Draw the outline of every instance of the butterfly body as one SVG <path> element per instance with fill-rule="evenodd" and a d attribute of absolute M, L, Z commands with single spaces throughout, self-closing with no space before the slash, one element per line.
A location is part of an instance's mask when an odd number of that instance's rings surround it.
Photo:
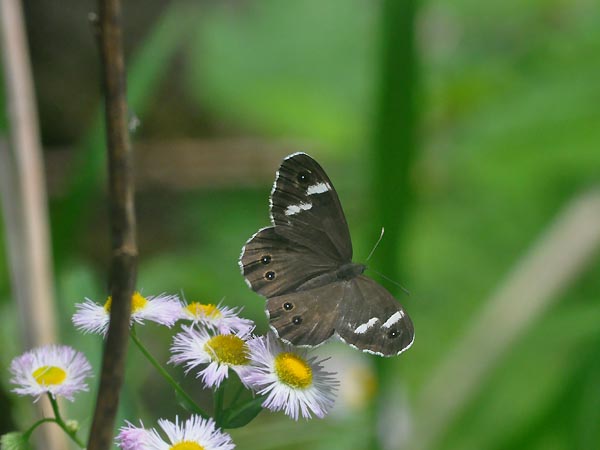
<path fill-rule="evenodd" d="M 366 266 L 361 264 L 356 264 L 351 262 L 344 265 L 331 272 L 324 273 L 313 278 L 298 286 L 297 290 L 306 290 L 322 286 L 323 285 L 345 280 L 349 280 L 361 274 L 366 270 Z"/>
<path fill-rule="evenodd" d="M 284 159 L 277 173 L 270 200 L 272 226 L 261 229 L 250 238 L 242 250 L 239 265 L 250 288 L 267 298 L 267 310 L 272 328 L 282 339 L 295 345 L 317 346 L 335 334 L 350 345 L 364 351 L 383 356 L 396 355 L 409 348 L 414 339 L 413 325 L 405 311 L 387 290 L 373 280 L 363 275 L 367 266 L 352 262 L 352 246 L 348 226 L 337 194 L 326 173 L 316 161 L 304 153 L 296 153 Z"/>

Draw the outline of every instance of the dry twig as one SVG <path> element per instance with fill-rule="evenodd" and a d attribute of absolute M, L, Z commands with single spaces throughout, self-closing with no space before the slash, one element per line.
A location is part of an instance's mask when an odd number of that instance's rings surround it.
<path fill-rule="evenodd" d="M 137 263 L 137 251 L 134 208 L 134 191 L 132 158 L 127 121 L 126 81 L 122 43 L 121 18 L 121 7 L 120 0 L 99 0 L 99 36 L 102 61 L 102 71 L 105 96 L 105 116 L 107 131 L 107 147 L 108 155 L 110 222 L 112 249 L 110 276 L 110 289 L 112 297 L 111 319 L 104 350 L 100 383 L 92 426 L 88 443 L 88 450 L 108 449 L 112 446 L 114 422 L 119 402 L 119 397 L 124 375 L 124 364 L 127 350 L 131 301 L 136 279 Z"/>
<path fill-rule="evenodd" d="M 12 288 L 20 315 L 20 328 L 25 346 L 29 348 L 56 342 L 56 332 L 53 275 L 49 234 L 49 226 L 44 169 L 33 82 L 22 8 L 19 0 L 1 0 L 0 5 L 1 36 L 4 76 L 8 105 L 10 144 L 4 139 L 0 139 L 0 186 L 5 224 Z M 67 439 L 56 428 L 44 427 L 39 438 L 49 450 L 64 448 Z M 37 405 L 43 415 L 51 414 L 51 408 L 47 401 L 43 400 Z"/>

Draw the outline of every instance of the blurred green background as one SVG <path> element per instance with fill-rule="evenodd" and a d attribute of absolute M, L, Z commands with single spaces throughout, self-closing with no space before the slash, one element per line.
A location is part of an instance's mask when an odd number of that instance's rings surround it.
<path fill-rule="evenodd" d="M 412 295 L 370 273 L 398 297 L 414 320 L 416 344 L 402 356 L 384 361 L 332 343 L 319 349 L 343 378 L 337 409 L 327 419 L 295 422 L 282 415 L 263 412 L 255 422 L 231 433 L 239 449 L 367 449 L 600 449 L 600 260 L 592 239 L 581 244 L 593 254 L 572 270 L 568 263 L 583 252 L 571 241 L 600 226 L 597 213 L 576 221 L 582 233 L 553 234 L 570 214 L 568 205 L 595 189 L 600 179 L 600 5 L 593 0 L 473 1 L 270 0 L 171 2 L 126 2 L 124 23 L 131 113 L 138 185 L 137 203 L 140 256 L 138 286 L 147 294 L 183 292 L 187 299 L 238 306 L 265 331 L 264 300 L 246 287 L 236 263 L 242 245 L 257 229 L 268 224 L 268 194 L 281 157 L 304 150 L 320 161 L 337 187 L 353 236 L 355 261 L 364 261 L 384 225 L 388 231 L 369 266 L 406 286 Z M 98 374 L 101 339 L 76 333 L 70 322 L 75 303 L 86 297 L 105 300 L 109 252 L 103 131 L 101 122 L 98 54 L 86 14 L 96 7 L 90 0 L 24 2 L 41 126 L 49 194 L 60 341 L 86 352 Z M 141 418 L 150 426 L 159 418 L 185 415 L 162 380 L 132 347 L 119 422 Z M 0 359 L 5 421 L 25 427 L 33 414 L 9 391 L 7 363 L 21 352 L 7 258 L 0 258 Z M 167 358 L 171 331 L 148 325 L 139 333 L 157 356 Z M 94 396 L 82 394 L 68 412 L 89 428 Z M 208 396 L 191 376 L 183 382 L 200 399 Z M 559 256 L 544 259 L 538 249 L 561 244 Z M 564 282 L 542 295 L 548 276 L 557 278 L 566 273 Z M 598 210 L 597 194 L 581 207 Z M 516 275 L 527 281 L 507 290 Z M 0 231 L 0 246 L 6 256 L 6 235 Z"/>

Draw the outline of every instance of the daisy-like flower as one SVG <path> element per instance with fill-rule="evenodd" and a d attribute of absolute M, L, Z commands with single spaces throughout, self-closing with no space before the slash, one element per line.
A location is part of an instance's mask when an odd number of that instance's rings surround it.
<path fill-rule="evenodd" d="M 135 323 L 143 324 L 146 319 L 170 327 L 179 319 L 181 306 L 177 295 L 164 295 L 143 297 L 137 290 L 132 296 L 131 303 L 131 324 Z M 110 295 L 104 305 L 100 305 L 91 300 L 86 297 L 85 302 L 76 305 L 77 312 L 73 315 L 72 320 L 76 328 L 85 333 L 96 333 L 105 336 L 108 330 L 110 310 L 112 303 L 112 298 Z"/>
<path fill-rule="evenodd" d="M 48 345 L 33 349 L 13 359 L 10 368 L 12 374 L 11 383 L 19 386 L 12 391 L 21 395 L 31 395 L 36 397 L 35 402 L 45 393 L 50 393 L 53 397 L 62 396 L 72 401 L 75 393 L 89 389 L 84 379 L 92 375 L 91 365 L 83 354 L 68 346 Z"/>
<path fill-rule="evenodd" d="M 335 397 L 334 393 L 340 384 L 334 377 L 334 373 L 326 372 L 322 364 L 324 360 L 317 360 L 317 356 L 309 357 L 307 351 L 298 349 L 283 343 L 271 335 L 255 338 L 248 342 L 251 356 L 253 369 L 246 377 L 246 383 L 256 390 L 258 394 L 268 396 L 262 406 L 273 411 L 282 411 L 296 421 L 301 414 L 303 418 L 311 418 L 312 414 L 320 418 L 324 417 L 333 406 Z"/>
<path fill-rule="evenodd" d="M 245 333 L 253 329 L 254 325 L 252 321 L 238 316 L 242 308 L 232 308 L 224 306 L 220 303 L 218 305 L 212 304 L 204 304 L 197 302 L 191 302 L 183 305 L 181 319 L 187 320 L 191 320 L 195 323 L 199 323 L 223 334 L 241 332 Z"/>
<path fill-rule="evenodd" d="M 130 423 L 121 428 L 116 440 L 118 446 L 124 450 L 231 450 L 235 447 L 230 436 L 216 427 L 213 419 L 204 419 L 194 414 L 182 424 L 176 416 L 175 423 L 160 418 L 158 422 L 167 440 L 162 437 L 156 429 L 146 429 L 142 426 L 136 427 Z"/>
<path fill-rule="evenodd" d="M 196 373 L 208 387 L 218 387 L 223 380 L 228 377 L 229 369 L 233 369 L 243 382 L 249 370 L 250 356 L 247 341 L 249 334 L 239 332 L 235 334 L 215 334 L 203 329 L 199 330 L 184 326 L 183 331 L 175 335 L 171 349 L 173 354 L 169 361 L 171 363 L 184 365 L 186 373 L 199 366 L 207 366 Z"/>

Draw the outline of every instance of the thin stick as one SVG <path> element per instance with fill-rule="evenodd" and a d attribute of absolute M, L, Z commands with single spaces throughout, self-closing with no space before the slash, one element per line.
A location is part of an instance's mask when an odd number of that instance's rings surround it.
<path fill-rule="evenodd" d="M 124 376 L 124 365 L 128 343 L 131 299 L 135 285 L 137 268 L 137 254 L 132 157 L 127 124 L 126 82 L 122 42 L 120 0 L 99 0 L 99 26 L 103 79 L 105 91 L 105 113 L 107 132 L 107 143 L 109 174 L 109 197 L 112 252 L 110 278 L 110 289 L 112 297 L 111 319 L 104 349 L 101 375 L 95 411 L 88 443 L 88 450 L 107 450 L 112 447 L 114 423 Z"/>
<path fill-rule="evenodd" d="M 0 137 L 0 189 L 2 193 L 2 208 L 4 219 L 13 297 L 18 306 L 23 345 L 29 348 L 56 341 L 56 328 L 53 277 L 45 176 L 32 73 L 25 30 L 25 22 L 20 0 L 0 0 L 0 36 L 4 78 L 9 120 L 10 146 L 4 137 Z M 52 427 L 45 427 L 38 432 L 39 443 L 49 450 L 64 448 L 68 443 L 60 430 Z M 50 404 L 44 399 L 36 405 L 43 416 L 51 413 Z"/>
<path fill-rule="evenodd" d="M 12 188 L 12 196 L 4 199 L 6 212 L 12 215 L 6 218 L 8 230 L 12 229 L 11 220 L 18 228 L 13 236 L 20 237 L 12 261 L 17 263 L 14 267 L 13 282 L 22 317 L 25 336 L 25 344 L 29 347 L 52 342 L 56 339 L 51 260 L 50 253 L 48 215 L 43 161 L 32 78 L 21 6 L 17 0 L 1 0 L 0 12 L 2 35 L 2 52 L 10 125 L 10 144 L 13 156 L 8 153 L 8 148 L 3 148 L 3 192 L 11 194 L 8 189 Z M 9 211 L 10 202 L 14 204 Z"/>

